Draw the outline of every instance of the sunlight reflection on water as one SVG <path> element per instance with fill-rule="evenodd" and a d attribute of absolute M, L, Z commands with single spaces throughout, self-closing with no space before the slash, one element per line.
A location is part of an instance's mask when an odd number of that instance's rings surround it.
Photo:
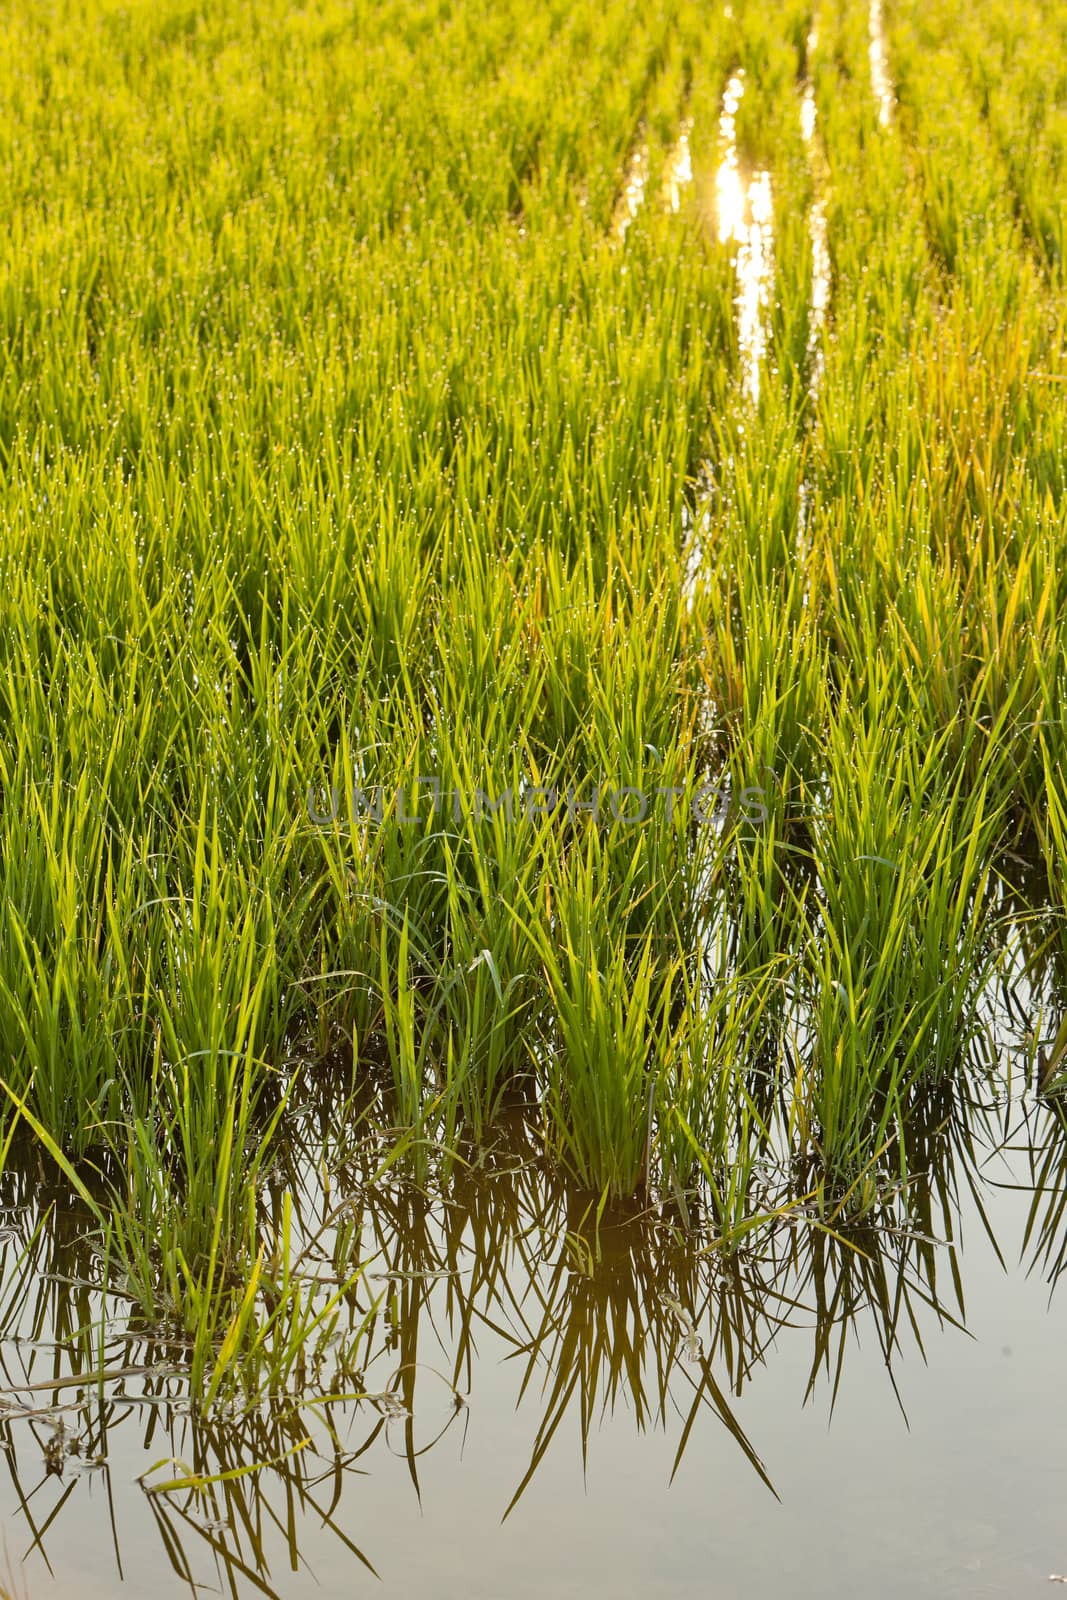
<path fill-rule="evenodd" d="M 744 74 L 740 70 L 731 77 L 724 93 L 719 131 L 724 153 L 716 177 L 719 242 L 736 244 L 738 337 L 744 392 L 754 406 L 759 403 L 761 372 L 767 349 L 766 309 L 770 302 L 774 275 L 772 187 L 769 172 L 761 168 L 746 182 L 740 170 L 736 139 L 736 120 L 744 89 Z"/>

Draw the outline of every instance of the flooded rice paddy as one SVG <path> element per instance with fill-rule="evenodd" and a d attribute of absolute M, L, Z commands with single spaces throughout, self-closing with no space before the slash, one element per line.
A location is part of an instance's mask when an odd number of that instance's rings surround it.
<path fill-rule="evenodd" d="M 1067 1573 L 1067 1448 L 1060 1419 L 1067 1247 L 1067 740 L 1067 532 L 1063 27 L 1035 0 L 856 0 L 855 5 L 443 5 L 15 3 L 5 41 L 0 446 L 0 1596 L 259 1596 L 1024 1596 Z"/>

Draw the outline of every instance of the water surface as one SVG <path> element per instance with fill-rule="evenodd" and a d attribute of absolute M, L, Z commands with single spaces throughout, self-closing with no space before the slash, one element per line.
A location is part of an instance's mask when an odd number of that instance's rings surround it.
<path fill-rule="evenodd" d="M 8 1558 L 32 1596 L 432 1594 L 439 1597 L 891 1595 L 1011 1597 L 1048 1591 L 1049 1574 L 1067 1568 L 1067 1446 L 1058 1412 L 1067 1325 L 1054 1286 L 1061 1263 L 1064 1121 L 1056 1108 L 1018 1091 L 975 1105 L 937 1095 L 924 1131 L 929 1167 L 907 1202 L 888 1186 L 865 1227 L 820 1229 L 803 1216 L 763 1229 L 735 1259 L 709 1248 L 695 1195 L 685 1219 L 660 1204 L 605 1213 L 545 1171 L 519 1131 L 479 1164 L 420 1190 L 402 1182 L 369 1183 L 358 1157 L 329 1181 L 310 1166 L 301 1179 L 306 1234 L 339 1210 L 357 1223 L 368 1271 L 344 1327 L 355 1326 L 375 1303 L 358 1373 L 333 1370 L 328 1349 L 297 1392 L 271 1405 L 197 1421 L 185 1403 L 179 1350 L 131 1332 L 118 1295 L 104 1295 L 77 1209 L 30 1170 L 4 1178 L 4 1525 Z M 197 1491 L 148 1493 L 138 1478 L 159 1462 L 149 1483 L 185 1475 L 171 1457 L 205 1475 L 276 1463 Z M 306 1270 L 329 1278 L 329 1227 Z"/>

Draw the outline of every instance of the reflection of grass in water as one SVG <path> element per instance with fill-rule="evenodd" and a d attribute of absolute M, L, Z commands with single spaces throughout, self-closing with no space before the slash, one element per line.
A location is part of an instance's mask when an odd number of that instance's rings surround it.
<path fill-rule="evenodd" d="M 273 1186 L 309 1291 L 321 1305 L 333 1291 L 339 1259 L 355 1253 L 368 1265 L 348 1317 L 359 1343 L 328 1339 L 280 1389 L 188 1409 L 190 1347 L 171 1330 L 148 1328 L 113 1282 L 108 1287 L 83 1208 L 61 1187 L 48 1216 L 35 1228 L 36 1166 L 9 1161 L 0 1199 L 14 1235 L 3 1244 L 3 1375 L 10 1403 L 0 1422 L 30 1534 L 47 1559 L 50 1532 L 31 1497 L 35 1478 L 48 1472 L 40 1450 L 59 1420 L 80 1448 L 57 1481 L 67 1497 L 96 1460 L 107 1460 L 113 1430 L 142 1428 L 146 1464 L 178 1460 L 155 1475 L 189 1483 L 149 1494 L 146 1503 L 178 1570 L 195 1574 L 198 1549 L 268 1585 L 272 1528 L 296 1550 L 314 1519 L 368 1564 L 380 1565 L 386 1553 L 351 1542 L 341 1508 L 346 1484 L 387 1447 L 404 1458 L 417 1493 L 422 1459 L 446 1435 L 479 1425 L 479 1350 L 514 1366 L 519 1424 L 530 1428 L 529 1469 L 503 1493 L 501 1512 L 521 1496 L 552 1448 L 575 1423 L 583 1455 L 599 1417 L 625 1409 L 638 1429 L 673 1429 L 677 1470 L 696 1427 L 716 1418 L 770 1488 L 775 1470 L 737 1423 L 733 1405 L 784 1339 L 810 1344 L 809 1393 L 835 1398 L 849 1347 L 873 1332 L 890 1377 L 911 1348 L 923 1352 L 930 1331 L 963 1321 L 965 1266 L 955 1244 L 965 1226 L 988 1226 L 996 1243 L 993 1152 L 1003 1146 L 1033 1152 L 1034 1206 L 1027 1238 L 1034 1266 L 1054 1277 L 1060 1264 L 1049 1256 L 1067 1191 L 1067 1145 L 1057 1108 L 1009 1101 L 968 1099 L 948 1081 L 934 1093 L 914 1091 L 906 1120 L 908 1188 L 872 1173 L 859 1218 L 845 1193 L 810 1190 L 804 1206 L 780 1210 L 798 1178 L 766 1167 L 757 1201 L 773 1220 L 731 1252 L 717 1247 L 712 1196 L 690 1191 L 684 1212 L 671 1197 L 615 1205 L 564 1184 L 525 1116 L 511 1117 L 493 1145 L 465 1146 L 428 1189 L 380 1173 L 379 1137 L 358 1139 L 335 1106 L 328 1189 L 315 1155 L 330 1115 L 326 1104 L 289 1124 Z M 10 1337 L 30 1329 L 41 1344 Z"/>

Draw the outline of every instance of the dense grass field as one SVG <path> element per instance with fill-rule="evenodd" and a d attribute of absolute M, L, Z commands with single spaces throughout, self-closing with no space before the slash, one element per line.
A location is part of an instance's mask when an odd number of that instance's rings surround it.
<path fill-rule="evenodd" d="M 0 1037 L 3 1156 L 11 1173 L 61 1168 L 139 1318 L 183 1334 L 203 1397 L 284 1383 L 360 1271 L 349 1229 L 333 1226 L 337 1295 L 312 1307 L 299 1272 L 289 1125 L 310 1102 L 323 1107 L 309 1161 L 342 1215 L 344 1154 L 368 1141 L 381 1166 L 428 1188 L 479 1162 L 503 1119 L 522 1119 L 545 1162 L 604 1203 L 660 1201 L 722 1251 L 789 1206 L 835 1230 L 910 1178 L 932 1098 L 989 1073 L 1027 1074 L 1054 1094 L 1067 1044 L 1067 735 L 1067 362 L 1066 358 L 1067 18 L 1050 0 L 732 0 L 339 3 L 14 0 L 0 54 Z"/>

